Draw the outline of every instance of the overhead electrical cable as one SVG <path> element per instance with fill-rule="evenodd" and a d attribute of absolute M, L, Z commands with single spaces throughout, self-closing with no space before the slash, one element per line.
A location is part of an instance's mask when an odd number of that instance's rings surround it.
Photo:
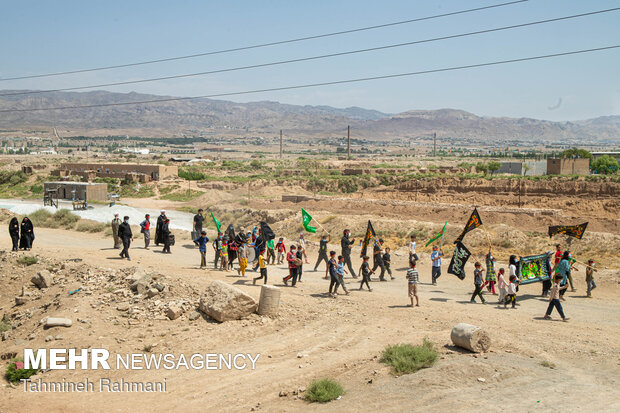
<path fill-rule="evenodd" d="M 620 48 L 620 44 L 602 47 L 594 48 L 535 56 L 481 63 L 411 72 L 342 80 L 315 83 L 299 85 L 268 88 L 236 92 L 229 92 L 199 96 L 171 98 L 126 102 L 99 104 L 66 106 L 39 108 L 15 109 L 6 109 L 0 110 L 0 113 L 21 112 L 27 112 L 92 108 L 146 104 L 193 100 L 205 98 L 214 98 L 268 92 L 289 90 L 343 84 L 412 76 L 426 74 L 452 71 L 476 68 L 544 59 L 615 49 Z"/>
<path fill-rule="evenodd" d="M 13 92 L 0 94 L 0 97 L 5 96 L 11 96 L 37 94 L 98 88 L 152 82 L 175 79 L 202 76 L 221 73 L 244 70 L 309 61 L 362 53 L 440 41 L 513 29 L 556 22 L 599 14 L 612 12 L 620 10 L 620 6 L 616 8 L 608 9 L 549 19 L 483 30 L 414 41 L 355 50 L 315 56 L 272 62 L 199 72 L 143 79 L 81 86 L 41 90 Z"/>
<path fill-rule="evenodd" d="M 529 1 L 527 0 L 518 0 L 491 5 L 429 16 L 406 20 L 340 31 L 303 37 L 259 44 L 199 53 L 188 55 L 122 64 L 83 69 L 33 75 L 20 76 L 7 78 L 0 78 L 0 81 L 8 81 L 57 76 L 122 68 L 166 62 L 234 52 L 298 42 L 364 31 L 372 30 L 411 23 L 480 11 L 522 3 Z"/>

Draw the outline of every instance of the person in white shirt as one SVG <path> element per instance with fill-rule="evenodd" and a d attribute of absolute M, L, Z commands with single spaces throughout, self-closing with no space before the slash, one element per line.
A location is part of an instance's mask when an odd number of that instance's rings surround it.
<path fill-rule="evenodd" d="M 408 247 L 409 251 L 409 260 L 411 263 L 414 259 L 417 262 L 419 259 L 416 253 L 416 236 L 412 234 L 411 239 L 411 240 Z"/>
<path fill-rule="evenodd" d="M 435 245 L 431 254 L 432 268 L 432 281 L 433 285 L 437 285 L 437 280 L 441 275 L 441 257 L 443 256 L 443 252 L 439 251 L 437 246 Z"/>

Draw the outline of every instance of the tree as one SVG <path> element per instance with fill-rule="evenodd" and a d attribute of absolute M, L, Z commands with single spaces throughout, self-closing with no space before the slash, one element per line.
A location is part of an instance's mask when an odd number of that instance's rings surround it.
<path fill-rule="evenodd" d="M 475 166 L 476 171 L 484 173 L 486 176 L 486 174 L 488 170 L 488 166 L 486 163 L 479 161 L 481 162 L 477 162 Z"/>
<path fill-rule="evenodd" d="M 608 155 L 603 155 L 591 163 L 591 168 L 595 173 L 600 174 L 612 174 L 618 171 L 618 161 L 614 158 Z"/>
<path fill-rule="evenodd" d="M 592 161 L 593 157 L 591 153 L 584 149 L 572 148 L 562 152 L 560 155 L 561 158 L 576 158 L 574 157 L 582 158 L 586 158 Z"/>
<path fill-rule="evenodd" d="M 492 174 L 499 170 L 501 166 L 501 163 L 496 161 L 490 161 L 487 165 L 488 171 Z"/>

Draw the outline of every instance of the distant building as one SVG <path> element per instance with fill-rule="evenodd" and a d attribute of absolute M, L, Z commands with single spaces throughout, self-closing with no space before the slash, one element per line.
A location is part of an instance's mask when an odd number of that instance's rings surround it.
<path fill-rule="evenodd" d="M 132 164 L 110 163 L 106 164 L 90 163 L 65 163 L 57 170 L 52 172 L 52 175 L 59 176 L 80 176 L 91 181 L 95 177 L 110 177 L 124 179 L 128 179 L 134 182 L 144 182 L 155 181 L 170 177 L 178 177 L 178 167 L 174 166 L 154 164 Z"/>
<path fill-rule="evenodd" d="M 523 173 L 523 164 L 520 162 L 501 162 L 500 169 L 496 172 L 499 174 L 509 174 L 522 175 Z"/>
<path fill-rule="evenodd" d="M 68 181 L 66 182 L 44 182 L 44 190 L 47 194 L 47 190 L 55 190 L 58 195 L 58 199 L 69 200 L 94 201 L 107 201 L 107 184 L 103 183 L 75 182 Z"/>
<path fill-rule="evenodd" d="M 523 176 L 539 176 L 547 174 L 547 163 L 544 159 L 539 161 L 525 161 L 523 165 L 524 165 L 524 171 Z"/>
<path fill-rule="evenodd" d="M 593 160 L 595 160 L 600 157 L 604 155 L 606 155 L 610 156 L 614 158 L 619 162 L 620 162 L 620 152 L 592 152 L 593 158 Z"/>
<path fill-rule="evenodd" d="M 590 175 L 589 162 L 589 158 L 547 158 L 547 175 Z"/>

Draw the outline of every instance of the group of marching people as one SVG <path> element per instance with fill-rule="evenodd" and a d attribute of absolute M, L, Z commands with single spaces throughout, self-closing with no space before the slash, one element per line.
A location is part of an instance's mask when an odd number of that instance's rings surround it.
<path fill-rule="evenodd" d="M 121 249 L 120 257 L 130 261 L 129 250 L 131 243 L 134 239 L 128 216 L 124 216 L 122 222 L 118 213 L 115 213 L 111 224 L 114 243 L 114 249 Z M 155 245 L 163 244 L 163 253 L 171 253 L 170 247 L 174 244 L 174 236 L 170 231 L 169 225 L 170 221 L 166 214 L 165 210 L 161 210 L 160 215 L 157 219 L 156 224 Z M 148 250 L 150 245 L 151 237 L 151 229 L 150 214 L 146 214 L 144 219 L 140 224 L 141 231 L 144 241 L 144 249 Z"/>
<path fill-rule="evenodd" d="M 13 217 L 9 223 L 9 232 L 12 242 L 12 251 L 17 251 L 20 249 L 28 251 L 28 250 L 32 249 L 33 243 L 35 238 L 33 225 L 31 220 L 27 217 L 23 218 L 20 225 L 17 217 Z"/>
<path fill-rule="evenodd" d="M 234 269 L 234 261 L 238 261 L 237 274 L 244 277 L 250 263 L 254 271 L 260 271 L 260 276 L 252 279 L 254 284 L 260 280 L 267 284 L 267 265 L 287 264 L 289 274 L 283 278 L 283 284 L 295 287 L 302 278 L 304 264 L 309 264 L 304 233 L 300 234 L 298 242 L 289 246 L 288 250 L 282 237 L 275 243 L 275 235 L 267 225 L 268 236 L 263 236 L 261 227 L 255 226 L 248 232 L 241 229 L 236 235 L 232 223 L 225 232 L 220 232 L 211 244 L 214 251 L 213 268 L 226 271 Z M 330 280 L 328 296 L 336 298 L 340 286 L 346 295 L 350 293 L 344 281 L 345 275 L 361 279 L 359 289 L 373 290 L 370 286 L 371 276 L 380 270 L 378 281 L 387 281 L 386 273 L 394 280 L 391 266 L 390 247 L 384 247 L 384 239 L 372 239 L 373 266 L 369 264 L 370 256 L 363 254 L 360 268 L 355 272 L 351 259 L 352 246 L 356 243 L 349 229 L 345 229 L 340 240 L 341 254 L 337 255 L 336 251 L 328 251 L 328 245 L 332 237 L 324 232 L 319 242 L 318 255 L 314 268 L 315 273 L 322 262 L 326 263 L 325 278 Z M 516 308 L 520 280 L 517 275 L 518 256 L 510 255 L 507 275 L 504 268 L 495 269 L 496 262 L 490 246 L 485 258 L 485 269 L 479 261 L 474 263 L 474 289 L 470 302 L 475 303 L 477 298 L 486 303 L 483 292 L 485 287 L 490 294 L 498 295 L 498 303 Z M 576 269 L 569 251 L 562 252 L 558 243 L 555 254 L 548 252 L 548 265 L 551 270 L 551 278 L 542 282 L 542 297 L 549 297 L 549 306 L 543 318 L 548 319 L 554 307 L 567 322 L 561 303 L 568 286 L 574 291 L 572 271 Z M 413 234 L 408 246 L 409 256 L 409 266 L 406 277 L 408 281 L 408 294 L 411 301 L 410 306 L 419 305 L 418 291 L 419 277 L 416 267 L 419 259 L 416 250 L 416 238 Z M 112 225 L 115 249 L 122 247 L 121 257 L 130 260 L 128 250 L 133 237 L 128 216 L 121 221 L 116 213 Z M 21 225 L 21 239 L 17 219 L 13 218 L 9 226 L 9 231 L 13 240 L 13 251 L 17 250 L 17 245 L 25 249 L 31 248 L 34 237 L 32 224 L 26 216 Z M 201 255 L 200 269 L 207 269 L 207 246 L 210 241 L 203 227 L 204 218 L 202 209 L 194 216 L 192 238 Z M 170 247 L 174 242 L 174 237 L 170 232 L 168 218 L 163 209 L 156 222 L 155 245 L 164 244 L 163 253 L 170 253 Z M 432 284 L 436 285 L 441 272 L 442 251 L 435 245 L 431 254 Z M 595 263 L 590 259 L 586 269 L 587 297 L 591 297 L 591 292 L 597 286 L 594 281 Z M 147 213 L 140 225 L 146 249 L 150 247 L 150 217 Z M 552 258 L 556 259 L 551 265 Z"/>
<path fill-rule="evenodd" d="M 482 303 L 486 302 L 482 290 L 487 287 L 488 292 L 497 295 L 495 288 L 496 284 L 499 290 L 498 303 L 506 307 L 510 303 L 512 308 L 516 308 L 516 300 L 519 287 L 519 280 L 517 276 L 517 267 L 518 263 L 517 256 L 511 255 L 509 259 L 509 277 L 506 281 L 504 268 L 500 268 L 496 274 L 495 269 L 495 259 L 490 248 L 485 258 L 486 268 L 485 279 L 483 283 L 483 270 L 480 262 L 475 262 L 474 279 L 474 290 L 470 302 L 475 303 L 476 296 L 480 298 Z M 543 319 L 551 319 L 551 313 L 555 307 L 564 322 L 570 319 L 565 316 L 561 302 L 565 300 L 564 296 L 570 284 L 571 291 L 575 292 L 572 275 L 572 271 L 579 271 L 574 265 L 575 261 L 568 250 L 562 252 L 560 244 L 556 244 L 556 253 L 547 252 L 547 264 L 550 269 L 550 277 L 542 282 L 542 290 L 541 297 L 548 298 L 549 303 Z M 586 268 L 587 299 L 592 297 L 592 290 L 597 287 L 593 273 L 598 271 L 595 266 L 595 260 L 589 259 Z M 554 259 L 553 266 L 550 262 Z"/>

